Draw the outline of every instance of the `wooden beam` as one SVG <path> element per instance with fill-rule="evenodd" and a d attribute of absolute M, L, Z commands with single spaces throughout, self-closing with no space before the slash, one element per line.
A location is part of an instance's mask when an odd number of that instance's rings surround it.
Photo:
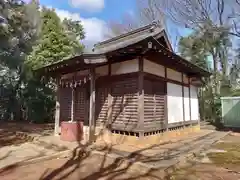
<path fill-rule="evenodd" d="M 93 64 L 106 63 L 108 61 L 106 57 L 104 56 L 98 56 L 100 57 L 90 58 L 84 58 L 84 63 L 89 64 Z"/>
<path fill-rule="evenodd" d="M 90 99 L 89 116 L 89 142 L 92 142 L 94 140 L 95 130 L 95 100 L 96 102 L 95 95 L 96 92 L 95 87 L 95 68 L 91 68 L 90 71 Z"/>
<path fill-rule="evenodd" d="M 184 86 L 183 84 L 182 87 L 182 97 L 183 111 L 183 122 L 185 127 L 185 112 L 184 99 L 185 95 L 184 94 Z M 184 84 L 184 76 L 182 72 L 181 75 L 182 83 Z"/>
<path fill-rule="evenodd" d="M 138 59 L 139 64 L 139 68 L 138 83 L 138 129 L 139 129 L 143 130 L 144 128 L 144 83 L 143 85 L 144 81 L 144 74 L 143 72 L 144 60 L 142 56 L 141 55 Z M 138 135 L 143 136 L 144 136 L 144 132 L 143 132 Z"/>
<path fill-rule="evenodd" d="M 111 76 L 112 73 L 111 70 L 112 72 L 111 68 L 112 64 L 112 60 L 110 59 L 109 58 L 108 69 L 108 76 Z"/>
<path fill-rule="evenodd" d="M 55 84 L 57 84 L 56 97 L 55 112 L 55 122 L 54 135 L 57 136 L 58 136 L 60 132 L 60 127 L 59 129 L 60 125 L 60 90 L 59 83 L 59 79 L 57 79 L 57 83 Z"/>
<path fill-rule="evenodd" d="M 165 81 L 165 85 L 164 89 L 165 87 L 164 91 L 165 95 L 164 100 L 164 108 L 165 122 L 165 129 L 168 130 L 168 99 L 167 92 L 168 94 L 167 87 L 167 81 Z M 167 69 L 164 65 L 165 76 L 164 74 L 166 80 L 167 78 Z"/>
<path fill-rule="evenodd" d="M 183 83 L 179 81 L 174 80 L 167 78 L 159 76 L 145 72 L 144 71 L 145 76 L 146 74 L 148 78 L 149 77 L 160 80 L 160 81 L 164 81 L 169 82 L 174 84 L 183 85 L 188 87 L 189 84 Z"/>

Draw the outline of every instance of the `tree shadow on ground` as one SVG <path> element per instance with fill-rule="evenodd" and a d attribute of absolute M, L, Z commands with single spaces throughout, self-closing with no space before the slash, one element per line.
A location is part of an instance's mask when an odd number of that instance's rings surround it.
<path fill-rule="evenodd" d="M 109 145 L 102 147 L 101 154 L 92 153 L 95 151 L 93 144 L 88 144 L 84 146 L 79 144 L 79 146 L 73 150 L 71 155 L 64 164 L 63 164 L 58 168 L 52 170 L 48 169 L 41 175 L 40 180 L 44 180 L 53 179 L 62 180 L 70 178 L 75 175 L 78 174 L 78 177 L 74 179 L 84 180 L 88 180 L 102 178 L 109 180 L 112 179 L 137 179 L 141 178 L 160 179 L 169 173 L 163 171 L 163 169 L 157 169 L 139 165 L 137 162 L 141 162 L 153 164 L 163 160 L 170 160 L 181 154 L 177 151 L 183 146 L 189 146 L 189 148 L 185 148 L 180 152 L 185 153 L 191 150 L 190 145 L 191 142 L 185 142 L 182 138 L 178 141 L 183 143 L 182 145 L 178 145 L 171 149 L 172 148 L 162 147 L 165 145 L 173 143 L 172 141 L 157 144 L 144 148 L 138 150 L 123 156 L 117 156 L 112 158 L 108 155 L 115 151 L 114 150 L 113 146 Z M 166 149 L 166 151 L 161 154 L 151 156 L 143 152 L 148 150 L 155 149 Z M 98 156 L 96 162 L 92 161 L 88 168 L 93 169 L 86 174 L 84 167 L 85 167 L 86 162 L 94 156 Z M 1 174 L 6 171 L 9 173 L 13 172 L 17 168 L 19 164 L 8 167 L 4 170 L 1 171 Z"/>
<path fill-rule="evenodd" d="M 108 180 L 115 179 L 132 179 L 132 180 L 141 178 L 145 177 L 155 179 L 163 179 L 150 173 L 156 170 L 150 168 L 146 168 L 145 172 L 139 174 L 129 176 L 128 171 L 135 166 L 135 162 L 139 162 L 138 161 L 143 158 L 140 152 L 147 149 L 138 150 L 132 153 L 125 157 L 118 157 L 114 158 L 109 161 L 108 153 L 111 152 L 111 146 L 105 148 L 105 153 L 99 156 L 101 160 L 98 168 L 94 171 L 82 177 L 80 172 L 82 171 L 81 166 L 85 162 L 82 162 L 91 156 L 95 156 L 91 152 L 86 150 L 87 145 L 86 147 L 79 150 L 78 148 L 74 149 L 73 153 L 70 159 L 64 164 L 60 167 L 50 172 L 45 171 L 42 175 L 39 180 L 46 180 L 53 179 L 62 180 L 66 179 L 73 173 L 77 171 L 78 177 L 79 180 L 90 180 L 104 178 Z M 96 166 L 96 164 L 92 164 L 92 166 Z M 63 172 L 66 171 L 66 173 Z M 126 176 L 128 177 L 123 177 Z"/>
<path fill-rule="evenodd" d="M 13 132 L 6 130 L 0 130 L 0 148 L 5 146 L 14 145 L 19 145 L 25 142 L 27 141 L 19 137 L 17 137 L 15 132 Z"/>
<path fill-rule="evenodd" d="M 52 135 L 54 129 L 54 125 L 53 123 L 43 124 L 37 124 L 26 122 L 7 122 L 6 123 L 5 121 L 0 123 L 0 130 L 6 130 L 10 132 L 19 132 L 32 133 L 42 135 Z"/>
<path fill-rule="evenodd" d="M 184 143 L 173 148 L 168 148 L 166 152 L 164 152 L 158 156 L 151 156 L 145 155 L 141 152 L 155 148 L 159 148 L 164 144 L 159 144 L 153 145 L 149 147 L 140 149 L 129 154 L 125 156 L 116 156 L 113 158 L 109 158 L 109 154 L 113 151 L 113 146 L 110 145 L 103 147 L 101 155 L 97 154 L 99 157 L 100 162 L 92 162 L 92 166 L 98 166 L 96 169 L 92 167 L 92 171 L 86 175 L 83 175 L 85 162 L 83 161 L 89 160 L 88 158 L 94 155 L 91 150 L 87 149 L 91 146 L 89 144 L 83 148 L 78 148 L 74 149 L 73 153 L 70 159 L 64 164 L 60 167 L 52 171 L 45 171 L 42 175 L 40 179 L 41 180 L 55 179 L 60 180 L 68 179 L 73 173 L 78 175 L 77 179 L 82 180 L 91 180 L 101 178 L 108 180 L 117 179 L 123 180 L 128 179 L 136 180 L 140 178 L 156 179 L 157 180 L 165 179 L 171 176 L 168 172 L 163 169 L 152 168 L 145 166 L 140 165 L 139 162 L 143 162 L 148 164 L 153 164 L 162 160 L 172 160 L 181 154 L 176 150 L 183 146 L 189 146 L 189 148 L 186 148 L 180 152 L 185 153 L 191 151 L 190 142 L 188 143 Z"/>
<path fill-rule="evenodd" d="M 36 135 L 37 134 L 41 136 L 52 135 L 53 133 L 53 124 L 33 124 L 22 122 L 2 122 L 4 123 L 0 123 L 0 148 L 5 146 L 14 145 L 19 145 L 26 142 L 26 141 L 30 141 L 30 138 L 25 137 L 28 135 L 34 134 Z"/>

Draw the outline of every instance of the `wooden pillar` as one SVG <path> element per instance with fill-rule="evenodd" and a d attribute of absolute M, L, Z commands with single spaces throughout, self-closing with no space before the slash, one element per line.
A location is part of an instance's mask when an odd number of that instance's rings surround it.
<path fill-rule="evenodd" d="M 74 122 L 75 120 L 75 98 L 76 90 L 73 84 L 72 83 L 71 90 L 72 90 L 71 93 L 72 98 L 71 99 L 71 122 Z"/>
<path fill-rule="evenodd" d="M 59 135 L 60 131 L 58 130 L 60 130 L 59 126 L 60 128 L 60 92 L 59 83 L 59 79 L 57 79 L 57 81 L 56 86 L 57 84 L 56 93 L 56 97 L 55 112 L 55 122 L 54 135 L 57 136 Z"/>
<path fill-rule="evenodd" d="M 96 94 L 95 85 L 95 68 L 91 68 L 90 71 L 90 99 L 89 116 L 89 142 L 92 142 L 94 140 L 95 130 L 95 92 Z"/>
<path fill-rule="evenodd" d="M 164 114 L 165 118 L 164 116 L 165 120 L 165 128 L 168 132 L 168 98 L 167 94 L 168 96 L 167 92 L 168 94 L 167 87 L 167 81 L 165 81 L 165 88 L 164 86 L 165 90 L 164 88 L 165 95 L 164 100 Z M 164 67 L 165 75 L 165 79 L 167 79 L 167 69 L 168 68 Z"/>
<path fill-rule="evenodd" d="M 184 98 L 185 97 L 184 92 L 184 77 L 183 73 L 181 73 L 182 75 L 182 97 L 183 111 L 183 123 L 185 127 L 185 111 Z"/>
<path fill-rule="evenodd" d="M 144 60 L 142 56 L 140 56 L 138 60 L 139 62 L 139 67 L 138 84 L 138 129 L 139 129 L 143 132 L 140 132 L 139 136 L 144 136 L 144 89 L 143 85 L 144 81 L 144 71 L 143 73 Z"/>
<path fill-rule="evenodd" d="M 108 120 L 107 118 L 108 124 L 108 128 L 111 132 L 112 126 L 112 102 L 113 104 L 112 89 L 111 82 L 109 82 L 108 93 L 108 112 L 107 116 Z M 108 68 L 108 76 L 110 80 L 111 74 L 111 61 L 109 61 Z"/>
<path fill-rule="evenodd" d="M 191 123 L 192 119 L 191 112 L 191 89 L 190 78 L 188 78 L 189 88 L 189 108 L 190 118 L 190 122 L 192 126 L 192 121 Z"/>

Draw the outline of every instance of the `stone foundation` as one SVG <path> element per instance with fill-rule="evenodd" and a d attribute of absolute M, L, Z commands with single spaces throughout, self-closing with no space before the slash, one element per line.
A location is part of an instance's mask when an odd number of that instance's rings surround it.
<path fill-rule="evenodd" d="M 165 131 L 161 133 L 140 137 L 134 136 L 129 136 L 121 134 L 117 134 L 113 133 L 108 130 L 104 130 L 99 128 L 97 128 L 95 136 L 95 141 L 103 142 L 109 144 L 113 144 L 113 145 L 117 144 L 121 144 L 136 145 L 152 145 L 171 141 L 171 139 L 175 138 L 179 138 L 179 135 L 183 137 L 191 133 L 200 131 L 200 125 L 196 124 L 198 125 L 188 126 L 190 127 L 172 128 L 171 130 Z"/>

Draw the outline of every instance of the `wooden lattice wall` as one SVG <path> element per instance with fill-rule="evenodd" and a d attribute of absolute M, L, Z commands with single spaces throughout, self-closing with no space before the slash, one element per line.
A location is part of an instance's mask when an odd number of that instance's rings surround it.
<path fill-rule="evenodd" d="M 147 132 L 152 131 L 161 130 L 165 128 L 165 93 L 166 95 L 165 88 L 166 84 L 164 81 L 157 79 L 150 78 L 146 76 L 144 78 L 144 131 Z"/>

